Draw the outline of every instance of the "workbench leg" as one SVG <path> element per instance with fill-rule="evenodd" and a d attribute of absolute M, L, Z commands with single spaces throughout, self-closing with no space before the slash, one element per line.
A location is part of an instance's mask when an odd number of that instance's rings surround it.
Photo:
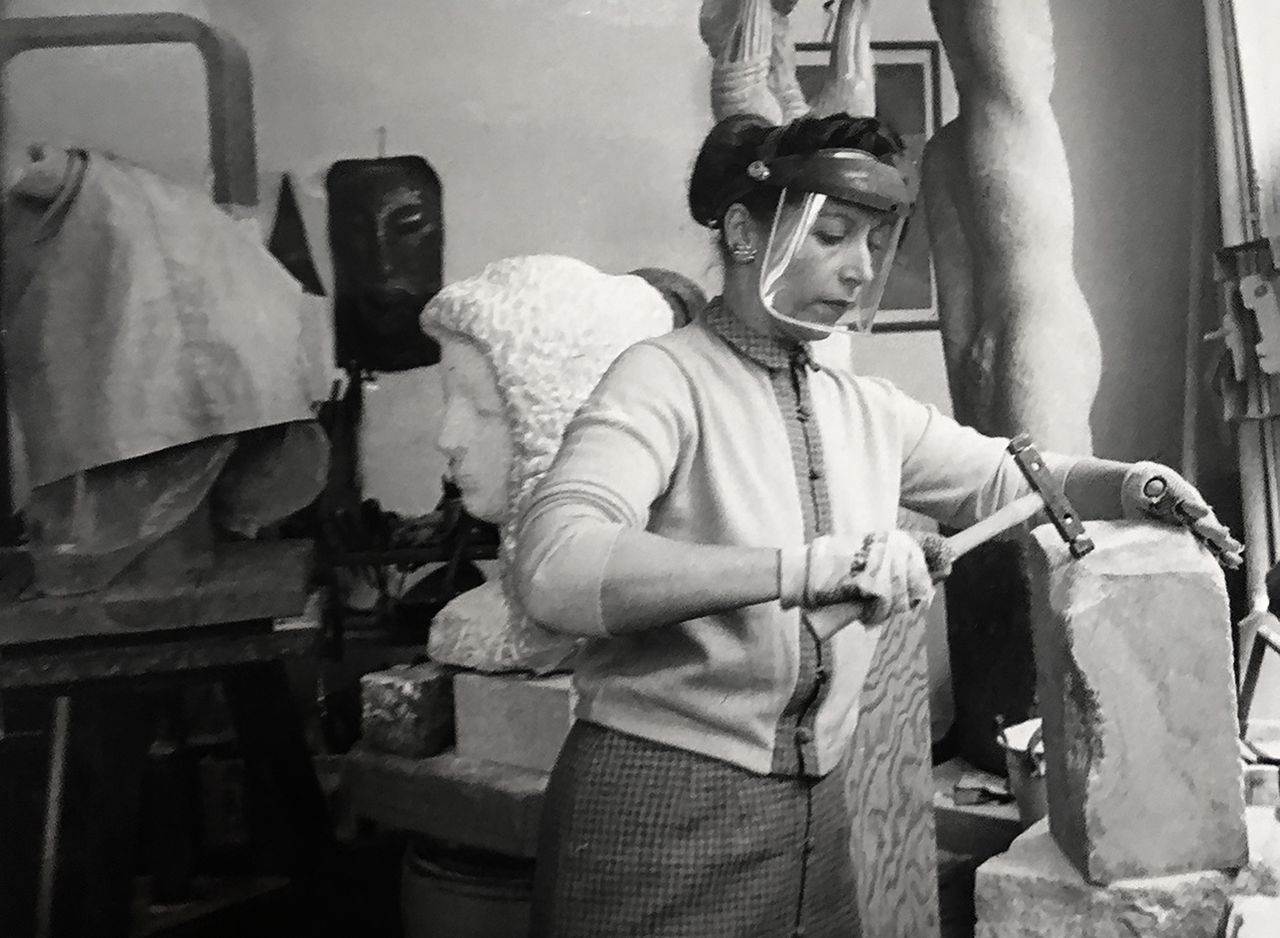
<path fill-rule="evenodd" d="M 275 661 L 241 666 L 223 681 L 224 691 L 238 734 L 245 765 L 249 820 L 253 841 L 268 848 L 264 858 L 271 867 L 295 877 L 304 888 L 315 887 L 329 870 L 333 855 L 333 839 L 327 806 L 316 776 L 312 759 L 282 661 Z"/>
<path fill-rule="evenodd" d="M 46 816 L 36 919 L 36 938 L 68 938 L 91 935 L 101 938 L 124 938 L 130 934 L 133 878 L 138 858 L 139 800 L 147 752 L 155 732 L 150 702 L 145 696 L 129 692 L 77 691 L 73 696 L 60 698 L 55 705 Z"/>
<path fill-rule="evenodd" d="M 150 749 L 146 786 L 148 808 L 143 830 L 147 833 L 144 854 L 151 877 L 150 897 L 153 904 L 177 904 L 192 900 L 195 871 L 195 837 L 198 813 L 196 797 L 199 790 L 196 766 L 187 745 L 183 689 L 177 689 L 157 698 L 160 717 L 158 733 Z"/>
<path fill-rule="evenodd" d="M 45 777 L 49 762 L 49 739 L 46 726 L 14 728 L 7 706 L 8 701 L 0 699 L 0 718 L 5 723 L 0 729 L 0 812 L 0 936 L 34 934 L 39 873 L 33 858 L 39 857 L 44 803 Z M 49 708 L 46 700 L 40 710 L 47 714 Z"/>

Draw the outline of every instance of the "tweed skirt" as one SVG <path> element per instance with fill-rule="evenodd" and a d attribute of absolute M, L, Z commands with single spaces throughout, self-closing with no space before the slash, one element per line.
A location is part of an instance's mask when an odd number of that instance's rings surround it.
<path fill-rule="evenodd" d="M 544 804 L 533 900 L 532 938 L 784 938 L 856 938 L 860 934 L 849 845 L 850 827 L 840 771 L 819 780 L 758 775 L 724 762 L 578 721 L 570 732 L 550 780 Z"/>

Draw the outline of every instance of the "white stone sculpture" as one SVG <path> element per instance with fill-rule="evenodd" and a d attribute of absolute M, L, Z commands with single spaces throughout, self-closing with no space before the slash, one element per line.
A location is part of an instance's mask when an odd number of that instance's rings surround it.
<path fill-rule="evenodd" d="M 843 112 L 858 115 L 875 114 L 874 76 L 869 23 L 871 0 L 841 0 L 835 15 L 829 76 L 812 103 L 807 101 L 796 76 L 795 47 L 790 35 L 789 16 L 799 0 L 704 0 L 700 17 L 700 33 L 714 60 L 711 83 L 711 107 L 717 120 L 733 114 L 754 113 L 781 124 L 806 114 L 821 116 Z"/>
<path fill-rule="evenodd" d="M 959 98 L 959 116 L 940 130 L 925 147 L 923 191 L 938 286 L 944 348 L 955 413 L 959 420 L 989 434 L 1010 436 L 1027 431 L 1046 449 L 1083 454 L 1093 452 L 1089 416 L 1100 378 L 1101 356 L 1097 331 L 1075 273 L 1073 261 L 1074 207 L 1064 145 L 1050 104 L 1055 62 L 1048 0 L 930 0 L 933 17 L 955 77 Z"/>
<path fill-rule="evenodd" d="M 497 260 L 474 277 L 448 285 L 426 306 L 420 318 L 423 330 L 441 343 L 445 382 L 445 416 L 439 439 L 468 512 L 500 526 L 499 576 L 455 598 L 434 618 L 427 653 L 437 662 L 492 672 L 520 670 L 544 672 L 563 667 L 577 645 L 540 627 L 524 615 L 508 582 L 520 515 L 532 490 L 553 460 L 568 422 L 614 359 L 630 344 L 672 329 L 672 308 L 659 292 L 638 276 L 606 274 L 581 261 L 556 255 L 532 255 Z"/>

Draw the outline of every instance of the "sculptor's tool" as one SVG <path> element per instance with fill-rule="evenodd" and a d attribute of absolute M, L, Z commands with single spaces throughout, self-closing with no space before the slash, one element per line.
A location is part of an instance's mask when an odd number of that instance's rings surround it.
<path fill-rule="evenodd" d="M 1027 434 L 1021 434 L 1009 443 L 1008 449 L 1033 490 L 980 521 L 951 537 L 930 534 L 920 539 L 930 570 L 941 576 L 947 575 L 953 562 L 966 553 L 1043 510 L 1075 558 L 1081 558 L 1094 549 L 1094 544 L 1085 533 L 1082 522 L 1066 497 L 1049 474 L 1038 451 Z"/>

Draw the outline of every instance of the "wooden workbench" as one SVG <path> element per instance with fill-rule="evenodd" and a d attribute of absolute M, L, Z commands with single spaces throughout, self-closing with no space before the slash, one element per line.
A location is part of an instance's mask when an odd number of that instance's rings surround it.
<path fill-rule="evenodd" d="M 156 728 L 157 695 L 195 681 L 220 681 L 247 766 L 252 829 L 273 871 L 288 873 L 299 883 L 317 882 L 329 855 L 331 828 L 283 666 L 286 659 L 312 651 L 319 626 L 301 619 L 309 591 L 311 543 L 276 541 L 219 544 L 211 565 L 194 570 L 187 582 L 124 582 L 84 597 L 26 598 L 31 578 L 20 553 L 7 552 L 0 575 L 0 688 L 6 701 L 53 705 L 41 849 L 35 857 L 22 837 L 0 836 L 0 873 L 8 877 L 0 901 L 0 935 L 97 936 L 112 938 L 129 935 L 143 773 Z M 11 777 L 0 748 L 0 780 Z"/>

